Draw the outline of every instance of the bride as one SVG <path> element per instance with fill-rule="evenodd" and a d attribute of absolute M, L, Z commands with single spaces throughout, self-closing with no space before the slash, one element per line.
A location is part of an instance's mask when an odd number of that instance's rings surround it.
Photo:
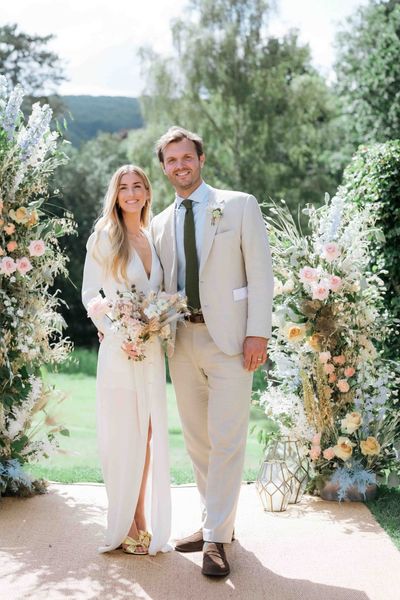
<path fill-rule="evenodd" d="M 121 546 L 123 551 L 132 554 L 154 554 L 172 549 L 168 544 L 170 534 L 171 508 L 168 451 L 166 391 L 164 358 L 159 338 L 153 337 L 145 346 L 146 358 L 140 362 L 128 359 L 134 356 L 130 347 L 122 347 L 122 339 L 110 328 L 110 319 L 93 317 L 93 323 L 104 337 L 99 348 L 96 389 L 97 432 L 101 464 L 108 498 L 107 530 L 104 546 L 99 548 L 99 552 L 111 551 Z M 145 173 L 137 166 L 127 165 L 119 168 L 112 176 L 105 199 L 103 211 L 88 241 L 83 280 L 82 299 L 85 306 L 102 291 L 107 298 L 112 299 L 118 291 L 130 290 L 132 285 L 146 294 L 152 290 L 158 290 L 162 281 L 162 270 L 147 229 L 151 203 L 151 185 Z"/>

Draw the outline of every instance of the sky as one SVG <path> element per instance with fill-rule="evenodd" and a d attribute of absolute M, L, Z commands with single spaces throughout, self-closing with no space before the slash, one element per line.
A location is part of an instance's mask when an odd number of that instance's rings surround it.
<path fill-rule="evenodd" d="M 149 46 L 161 54 L 168 55 L 173 50 L 169 24 L 173 18 L 184 18 L 188 15 L 187 0 L 15 0 L 8 2 L 3 0 L 0 12 L 0 25 L 15 23 L 26 33 L 44 35 L 51 33 L 56 36 L 49 46 L 62 60 L 68 80 L 58 88 L 59 93 L 64 95 L 87 94 L 92 95 L 139 96 L 144 86 L 137 52 L 140 47 Z M 331 77 L 334 58 L 334 36 L 338 25 L 360 5 L 366 4 L 368 0 L 279 0 L 277 11 L 270 22 L 270 32 L 275 35 L 281 35 L 291 28 L 298 28 L 302 42 L 310 43 L 314 63 L 326 77 Z"/>

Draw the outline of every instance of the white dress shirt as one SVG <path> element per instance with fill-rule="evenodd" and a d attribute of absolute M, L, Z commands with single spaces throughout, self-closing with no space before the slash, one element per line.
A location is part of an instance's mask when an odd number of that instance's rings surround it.
<path fill-rule="evenodd" d="M 195 191 L 191 193 L 188 199 L 192 200 L 195 228 L 197 256 L 198 256 L 198 265 L 200 266 L 201 253 L 204 227 L 207 212 L 208 200 L 210 189 L 207 183 L 203 182 Z M 178 270 L 177 275 L 178 291 L 185 293 L 185 284 L 186 266 L 184 246 L 184 225 L 186 210 L 182 203 L 184 199 L 176 194 L 175 205 L 175 225 L 176 243 L 178 262 Z"/>

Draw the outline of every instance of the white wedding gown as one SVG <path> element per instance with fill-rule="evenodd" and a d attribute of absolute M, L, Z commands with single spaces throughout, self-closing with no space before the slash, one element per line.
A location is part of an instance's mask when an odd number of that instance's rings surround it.
<path fill-rule="evenodd" d="M 169 471 L 166 388 L 164 355 L 158 338 L 152 338 L 146 345 L 146 358 L 140 362 L 129 360 L 127 355 L 121 348 L 121 338 L 111 330 L 110 320 L 105 317 L 93 320 L 97 328 L 104 333 L 104 338 L 100 345 L 98 359 L 96 391 L 97 431 L 101 464 L 108 498 L 108 510 L 107 527 L 104 546 L 99 548 L 99 552 L 106 552 L 117 548 L 128 534 L 134 515 L 138 499 L 145 461 L 148 428 L 150 419 L 152 428 L 151 461 L 146 498 L 146 515 L 152 536 L 149 554 L 170 550 L 171 505 Z M 107 298 L 114 298 L 117 290 L 127 290 L 127 285 L 118 282 L 111 276 L 106 277 L 103 269 L 92 253 L 96 234 L 92 234 L 88 240 L 82 290 L 82 299 L 86 309 L 90 300 L 99 294 L 101 288 Z M 158 290 L 162 281 L 162 269 L 152 243 L 150 235 L 146 232 L 152 250 L 152 265 L 149 279 L 138 255 L 134 251 L 127 269 L 129 284 L 135 284 L 137 290 L 147 293 L 152 290 Z M 110 247 L 107 233 L 103 231 L 100 235 L 98 247 L 99 256 L 106 256 Z"/>

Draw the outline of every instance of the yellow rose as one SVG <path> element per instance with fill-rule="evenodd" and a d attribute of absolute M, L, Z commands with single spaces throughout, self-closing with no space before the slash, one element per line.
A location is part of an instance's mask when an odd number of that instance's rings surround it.
<path fill-rule="evenodd" d="M 296 343 L 300 341 L 304 338 L 305 334 L 305 326 L 292 323 L 288 323 L 285 328 L 285 334 L 289 342 Z"/>
<path fill-rule="evenodd" d="M 320 352 L 321 350 L 321 344 L 322 338 L 323 337 L 318 334 L 313 334 L 312 336 L 308 338 L 308 343 L 312 350 L 316 352 Z"/>
<path fill-rule="evenodd" d="M 371 456 L 378 455 L 380 452 L 380 445 L 376 439 L 375 437 L 367 437 L 367 439 L 360 442 L 361 451 L 364 456 Z"/>
<path fill-rule="evenodd" d="M 335 445 L 333 449 L 336 456 L 341 459 L 345 461 L 349 459 L 352 455 L 353 449 L 353 443 L 346 437 L 339 437 L 337 441 L 337 445 Z"/>
<path fill-rule="evenodd" d="M 28 210 L 24 207 L 20 207 L 15 211 L 12 209 L 9 213 L 12 219 L 18 223 L 22 223 L 24 224 L 28 222 L 30 216 Z"/>
<path fill-rule="evenodd" d="M 360 426 L 362 422 L 362 418 L 360 413 L 356 412 L 352 412 L 347 414 L 346 414 L 345 418 L 341 420 L 341 426 L 342 430 L 349 434 L 354 433 Z"/>

